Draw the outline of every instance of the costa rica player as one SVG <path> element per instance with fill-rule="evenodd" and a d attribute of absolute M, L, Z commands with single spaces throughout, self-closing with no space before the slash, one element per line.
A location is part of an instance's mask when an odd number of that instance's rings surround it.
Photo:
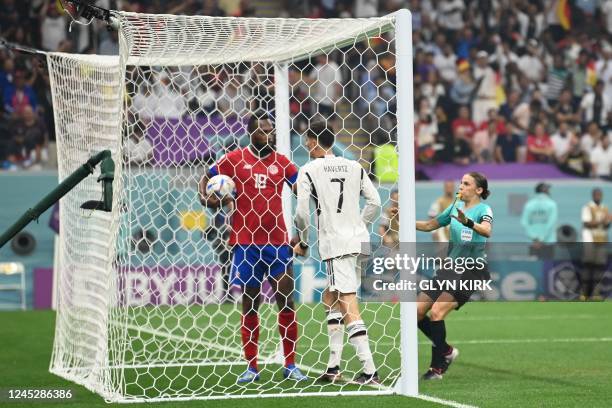
<path fill-rule="evenodd" d="M 259 329 L 258 311 L 262 284 L 266 276 L 272 287 L 278 308 L 278 328 L 281 336 L 285 360 L 284 377 L 298 381 L 307 379 L 295 365 L 295 353 L 298 335 L 298 330 L 293 298 L 294 282 L 292 267 L 292 256 L 282 210 L 282 191 L 285 182 L 294 189 L 298 171 L 296 166 L 285 156 L 275 151 L 275 136 L 273 123 L 267 113 L 258 111 L 249 118 L 247 128 L 250 135 L 250 146 L 229 152 L 217 161 L 202 178 L 199 184 L 200 202 L 206 207 L 215 209 L 232 201 L 229 196 L 221 203 L 218 197 L 205 195 L 206 185 L 210 177 L 221 174 L 231 177 L 236 185 L 235 208 L 232 218 L 229 243 L 233 248 L 231 283 L 243 287 L 242 303 L 241 334 L 244 353 L 249 368 L 237 379 L 238 384 L 258 381 L 260 377 L 257 364 Z"/>

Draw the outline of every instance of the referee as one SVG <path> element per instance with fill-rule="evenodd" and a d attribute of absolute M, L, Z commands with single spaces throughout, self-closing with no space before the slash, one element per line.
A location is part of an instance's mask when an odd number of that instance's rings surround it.
<path fill-rule="evenodd" d="M 488 280 L 490 276 L 486 266 L 486 261 L 478 263 L 477 259 L 486 260 L 484 249 L 487 238 L 491 236 L 492 224 L 492 209 L 486 204 L 482 203 L 490 194 L 486 177 L 478 172 L 466 173 L 462 178 L 457 199 L 439 215 L 427 221 L 416 221 L 416 230 L 429 232 L 450 224 L 450 238 L 447 259 L 452 258 L 455 269 L 441 269 L 436 272 L 429 289 L 421 292 L 417 298 L 418 327 L 432 342 L 432 357 L 429 370 L 423 376 L 423 380 L 441 379 L 449 366 L 459 354 L 459 350 L 446 343 L 446 331 L 444 319 L 452 310 L 460 308 L 467 302 L 474 291 L 460 288 L 459 281 L 475 280 L 479 279 Z M 463 261 L 472 258 L 471 266 L 459 267 L 459 260 Z M 450 282 L 456 282 L 456 289 L 451 288 Z"/>

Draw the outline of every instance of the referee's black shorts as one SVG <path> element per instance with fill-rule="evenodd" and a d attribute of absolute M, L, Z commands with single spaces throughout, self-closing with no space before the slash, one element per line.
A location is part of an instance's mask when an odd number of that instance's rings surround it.
<path fill-rule="evenodd" d="M 490 280 L 490 275 L 486 263 L 483 269 L 467 269 L 462 273 L 458 273 L 453 270 L 445 269 L 441 269 L 437 271 L 435 277 L 430 280 L 430 288 L 421 292 L 427 295 L 435 302 L 440 297 L 442 293 L 450 293 L 458 304 L 457 310 L 467 303 L 475 290 L 472 289 L 473 284 L 466 284 L 470 289 L 462 288 L 459 283 L 463 281 L 467 282 L 481 280 Z M 455 282 L 456 289 L 449 288 L 447 282 Z"/>

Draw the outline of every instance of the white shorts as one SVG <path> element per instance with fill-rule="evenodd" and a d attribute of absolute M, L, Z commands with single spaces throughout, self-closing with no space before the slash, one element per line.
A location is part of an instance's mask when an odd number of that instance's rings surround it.
<path fill-rule="evenodd" d="M 361 283 L 361 268 L 360 255 L 356 254 L 353 254 L 331 259 L 325 261 L 327 273 L 327 287 L 329 291 L 337 291 L 344 294 L 349 293 L 357 293 Z"/>

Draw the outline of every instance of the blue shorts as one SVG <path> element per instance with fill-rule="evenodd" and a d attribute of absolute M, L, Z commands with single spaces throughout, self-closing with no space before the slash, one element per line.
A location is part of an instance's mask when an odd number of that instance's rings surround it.
<path fill-rule="evenodd" d="M 250 287 L 260 287 L 262 284 L 266 275 L 273 277 L 279 276 L 292 266 L 293 257 L 290 245 L 235 245 L 233 249 L 232 266 L 232 273 L 231 284 Z"/>

